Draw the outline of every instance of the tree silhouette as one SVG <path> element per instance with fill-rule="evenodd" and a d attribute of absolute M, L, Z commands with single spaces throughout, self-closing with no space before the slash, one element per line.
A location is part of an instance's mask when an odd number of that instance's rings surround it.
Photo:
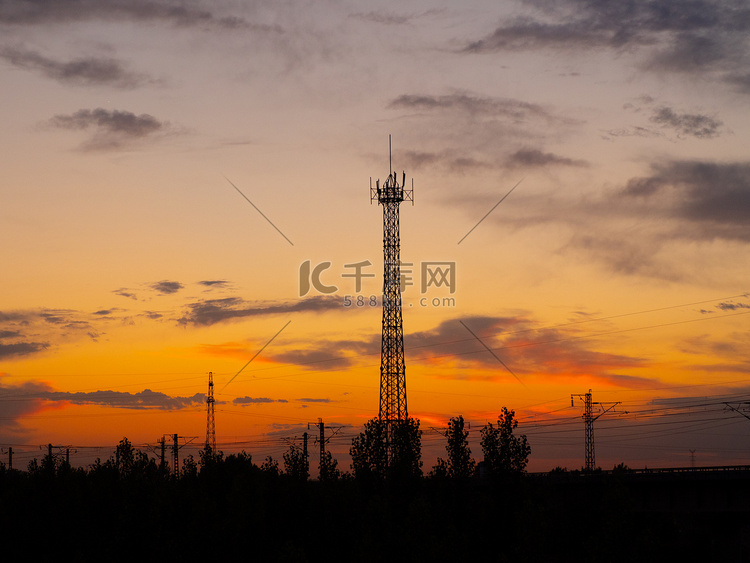
<path fill-rule="evenodd" d="M 219 451 L 213 451 L 209 444 L 206 447 L 199 451 L 199 457 L 198 464 L 200 468 L 200 472 L 208 474 L 213 471 L 218 467 L 221 466 L 224 460 L 223 452 Z"/>
<path fill-rule="evenodd" d="M 270 455 L 266 457 L 260 468 L 263 472 L 272 475 L 277 476 L 280 474 L 278 461 L 274 460 Z"/>
<path fill-rule="evenodd" d="M 392 457 L 389 468 L 389 475 L 401 478 L 421 477 L 422 473 L 421 448 L 421 434 L 419 419 L 408 418 L 404 420 L 392 423 Z"/>
<path fill-rule="evenodd" d="M 354 438 L 350 450 L 352 461 L 351 465 L 355 478 L 385 477 L 387 468 L 386 431 L 386 424 L 379 419 L 375 418 L 365 423 L 363 432 Z"/>
<path fill-rule="evenodd" d="M 192 453 L 183 459 L 183 465 L 181 473 L 181 477 L 191 479 L 196 478 L 198 473 L 198 465 L 195 460 Z"/>
<path fill-rule="evenodd" d="M 341 473 L 337 467 L 338 462 L 332 455 L 330 451 L 325 451 L 320 461 L 320 468 L 319 481 L 326 481 L 337 480 L 340 476 Z"/>
<path fill-rule="evenodd" d="M 116 447 L 115 456 L 115 467 L 121 476 L 129 476 L 133 470 L 135 463 L 135 451 L 129 440 L 124 436 L 123 438 Z"/>
<path fill-rule="evenodd" d="M 375 418 L 366 423 L 364 431 L 353 439 L 350 454 L 352 458 L 352 468 L 356 478 L 384 478 L 389 476 L 402 478 L 415 477 L 421 476 L 421 432 L 418 419 L 408 418 L 402 421 L 390 421 L 391 459 L 387 457 L 387 436 L 388 425 L 386 421 Z"/>
<path fill-rule="evenodd" d="M 514 411 L 503 407 L 498 417 L 497 426 L 489 423 L 481 430 L 481 446 L 483 451 L 485 466 L 489 472 L 497 474 L 506 474 L 521 473 L 525 471 L 531 450 L 525 435 L 518 437 L 513 434 L 518 424 Z"/>
<path fill-rule="evenodd" d="M 288 451 L 283 454 L 283 458 L 285 473 L 292 478 L 302 481 L 308 480 L 309 474 L 309 460 L 304 451 L 294 445 L 291 445 Z"/>
<path fill-rule="evenodd" d="M 465 430 L 465 423 L 462 415 L 450 419 L 446 433 L 447 442 L 446 445 L 446 451 L 448 455 L 447 461 L 439 457 L 436 465 L 433 470 L 434 476 L 443 476 L 460 479 L 467 478 L 473 475 L 475 470 L 476 465 L 471 456 L 471 452 L 468 442 L 468 430 Z"/>

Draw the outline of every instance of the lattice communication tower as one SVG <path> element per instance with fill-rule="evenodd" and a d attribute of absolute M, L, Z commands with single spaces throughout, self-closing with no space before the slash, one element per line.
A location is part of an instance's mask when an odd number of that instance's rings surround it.
<path fill-rule="evenodd" d="M 401 276 L 399 206 L 404 201 L 414 202 L 413 191 L 413 179 L 411 189 L 405 189 L 406 177 L 404 172 L 401 184 L 398 183 L 396 174 L 392 168 L 387 179 L 381 186 L 380 180 L 376 181 L 374 188 L 370 179 L 370 190 L 371 202 L 376 201 L 383 206 L 383 232 L 384 270 L 382 304 L 382 336 L 381 351 L 379 419 L 387 423 L 387 437 L 391 435 L 391 424 L 395 421 L 403 421 L 408 417 L 406 387 L 401 290 L 402 280 Z"/>

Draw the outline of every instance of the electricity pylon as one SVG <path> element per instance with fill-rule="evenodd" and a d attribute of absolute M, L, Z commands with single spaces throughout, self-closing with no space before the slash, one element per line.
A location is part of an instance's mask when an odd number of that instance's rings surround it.
<path fill-rule="evenodd" d="M 206 453 L 216 454 L 215 416 L 214 407 L 214 386 L 212 372 L 209 372 L 208 387 L 208 392 L 206 400 L 207 416 L 207 421 L 205 447 Z"/>
<path fill-rule="evenodd" d="M 582 416 L 585 424 L 585 464 L 584 469 L 587 471 L 593 471 L 595 467 L 594 429 L 593 422 L 620 403 L 619 401 L 611 403 L 592 402 L 592 393 L 590 389 L 587 394 L 571 394 L 571 406 L 574 407 L 574 397 L 584 400 L 584 412 Z M 593 405 L 598 405 L 602 410 L 594 417 L 593 410 Z"/>

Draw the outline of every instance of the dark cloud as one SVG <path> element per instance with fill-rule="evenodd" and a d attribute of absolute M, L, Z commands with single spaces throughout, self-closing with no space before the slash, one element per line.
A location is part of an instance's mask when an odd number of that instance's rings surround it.
<path fill-rule="evenodd" d="M 471 92 L 460 91 L 442 95 L 422 94 L 404 94 L 391 99 L 387 108 L 404 112 L 403 119 L 410 121 L 407 136 L 421 136 L 415 142 L 420 150 L 397 152 L 393 157 L 414 169 L 438 166 L 448 173 L 464 174 L 527 165 L 539 166 L 541 160 L 547 165 L 582 165 L 582 162 L 551 154 L 547 154 L 528 149 L 518 150 L 519 145 L 542 143 L 553 135 L 557 141 L 572 127 L 580 125 L 580 121 L 556 113 L 553 108 L 516 99 L 481 95 Z M 502 155 L 514 151 L 518 152 L 505 160 Z"/>
<path fill-rule="evenodd" d="M 532 118 L 541 118 L 549 120 L 559 120 L 551 112 L 540 105 L 509 98 L 486 97 L 467 93 L 455 93 L 442 96 L 406 94 L 397 97 L 388 104 L 388 108 L 395 109 L 405 109 L 425 112 L 450 110 L 463 112 L 476 116 L 502 117 L 517 121 L 523 121 Z"/>
<path fill-rule="evenodd" d="M 479 40 L 470 43 L 462 50 L 467 53 L 482 53 L 502 51 L 513 51 L 544 48 L 570 48 L 599 47 L 613 44 L 614 33 L 601 29 L 597 30 L 586 26 L 583 22 L 574 22 L 550 24 L 524 17 L 512 20 L 505 25 L 498 27 L 489 35 Z"/>
<path fill-rule="evenodd" d="M 652 175 L 631 179 L 616 197 L 621 203 L 628 202 L 648 209 L 650 213 L 657 212 L 670 217 L 691 223 L 692 227 L 678 231 L 675 235 L 687 238 L 720 238 L 750 241 L 750 163 L 724 163 L 693 161 L 675 161 L 652 165 Z"/>
<path fill-rule="evenodd" d="M 69 115 L 56 115 L 48 121 L 50 125 L 61 129 L 74 130 L 91 130 L 95 134 L 80 147 L 85 150 L 107 150 L 116 149 L 136 141 L 141 141 L 150 136 L 169 131 L 169 124 L 161 121 L 150 115 L 146 114 L 137 115 L 131 112 L 98 108 L 93 110 L 83 109 Z"/>
<path fill-rule="evenodd" d="M 136 294 L 130 291 L 130 290 L 126 288 L 122 288 L 117 290 L 113 290 L 113 293 L 120 296 L 135 300 L 137 300 L 137 298 Z"/>
<path fill-rule="evenodd" d="M 46 401 L 63 401 L 75 404 L 93 404 L 118 408 L 174 410 L 186 408 L 197 405 L 205 404 L 205 394 L 198 393 L 190 397 L 174 397 L 147 389 L 141 392 L 134 393 L 111 391 L 77 392 L 49 392 L 36 394 L 35 398 L 42 399 Z"/>
<path fill-rule="evenodd" d="M 244 397 L 240 397 L 233 399 L 232 403 L 235 405 L 245 406 L 247 405 L 258 404 L 281 403 L 288 403 L 288 400 L 284 399 L 273 399 L 264 397 L 256 398 L 246 396 Z"/>
<path fill-rule="evenodd" d="M 151 288 L 164 295 L 171 294 L 175 294 L 184 287 L 180 282 L 164 280 L 151 284 Z"/>
<path fill-rule="evenodd" d="M 14 338 L 22 335 L 19 331 L 4 330 L 0 330 L 0 339 Z"/>
<path fill-rule="evenodd" d="M 300 399 L 296 399 L 296 401 L 306 403 L 332 403 L 331 399 L 325 398 L 298 398 Z"/>
<path fill-rule="evenodd" d="M 8 359 L 22 357 L 34 354 L 43 351 L 49 347 L 49 343 L 29 342 L 24 342 L 8 343 L 0 342 L 0 359 Z"/>
<path fill-rule="evenodd" d="M 720 66 L 725 61 L 733 58 L 731 51 L 733 47 L 726 39 L 720 36 L 710 36 L 689 32 L 675 34 L 671 43 L 665 48 L 657 51 L 651 60 L 648 66 L 656 71 L 693 72 L 707 70 Z"/>
<path fill-rule="evenodd" d="M 511 168 L 515 168 L 519 167 L 530 168 L 546 166 L 562 166 L 585 167 L 589 165 L 585 160 L 578 160 L 560 156 L 553 153 L 545 153 L 540 150 L 524 148 L 517 151 L 506 158 L 505 162 L 505 166 Z"/>
<path fill-rule="evenodd" d="M 115 313 L 121 309 L 112 308 L 89 312 L 67 309 L 41 309 L 0 312 L 0 357 L 23 356 L 34 354 L 56 346 L 77 341 L 83 338 L 89 338 L 95 341 L 105 333 L 100 329 L 103 325 L 118 320 Z"/>
<path fill-rule="evenodd" d="M 718 303 L 717 308 L 723 311 L 732 311 L 740 309 L 750 309 L 750 304 L 744 303 L 739 303 L 723 302 L 719 304 Z"/>
<path fill-rule="evenodd" d="M 345 355 L 349 348 L 341 345 L 343 343 L 338 343 L 334 346 L 323 344 L 320 348 L 313 350 L 294 350 L 272 355 L 273 361 L 286 364 L 292 364 L 317 370 L 324 369 L 329 366 L 336 369 L 352 365 L 354 361 Z M 322 368 L 318 364 L 322 363 L 326 364 Z"/>
<path fill-rule="evenodd" d="M 48 384 L 36 381 L 25 381 L 15 385 L 8 385 L 4 383 L 5 376 L 0 372 L 0 417 L 3 421 L 3 430 L 7 430 L 13 433 L 22 433 L 25 429 L 19 424 L 19 420 L 42 409 L 42 401 L 35 397 L 39 394 L 43 394 L 52 390 Z"/>
<path fill-rule="evenodd" d="M 205 394 L 196 394 L 190 397 L 174 397 L 147 389 L 141 392 L 133 393 L 112 391 L 72 392 L 56 391 L 49 384 L 38 381 L 26 381 L 14 385 L 6 384 L 0 373 L 0 417 L 3 421 L 4 429 L 14 432 L 24 431 L 18 422 L 25 417 L 62 403 L 68 403 L 78 405 L 96 405 L 119 408 L 146 410 L 178 410 L 203 405 L 205 401 Z"/>
<path fill-rule="evenodd" d="M 217 27 L 225 29 L 250 29 L 258 31 L 281 31 L 277 26 L 255 24 L 237 16 L 221 16 L 208 9 L 201 8 L 199 3 L 174 0 L 4 0 L 0 5 L 0 23 L 8 25 L 25 25 L 56 24 L 95 20 L 120 22 L 124 21 L 141 22 L 161 22 L 178 27 L 198 27 L 202 28 Z"/>
<path fill-rule="evenodd" d="M 142 137 L 154 133 L 163 127 L 162 123 L 154 117 L 147 114 L 136 115 L 131 112 L 98 108 L 94 110 L 82 109 L 70 115 L 57 115 L 50 120 L 54 126 L 67 129 L 88 129 L 93 127 L 105 130 L 111 133 L 121 134 L 131 137 Z"/>
<path fill-rule="evenodd" d="M 475 316 L 460 319 L 482 340 L 481 344 L 456 318 L 445 321 L 433 329 L 405 335 L 405 344 L 412 354 L 413 362 L 425 362 L 436 365 L 443 364 L 449 366 L 457 362 L 463 368 L 479 367 L 491 370 L 480 377 L 487 379 L 504 379 L 513 377 L 482 344 L 490 348 L 522 381 L 525 376 L 544 377 L 569 376 L 585 376 L 612 385 L 627 387 L 638 387 L 654 381 L 646 378 L 621 374 L 621 370 L 644 367 L 645 359 L 595 351 L 586 347 L 586 342 L 578 333 L 551 328 L 538 328 L 532 320 L 522 316 L 499 317 Z M 471 369 L 459 369 L 435 377 L 464 378 L 471 377 Z"/>
<path fill-rule="evenodd" d="M 0 50 L 0 57 L 18 68 L 38 72 L 47 77 L 64 83 L 87 86 L 92 85 L 105 85 L 128 89 L 137 87 L 154 81 L 146 75 L 129 71 L 121 61 L 112 58 L 92 57 L 79 58 L 69 61 L 60 61 L 26 49 L 6 47 Z"/>
<path fill-rule="evenodd" d="M 256 316 L 298 312 L 319 312 L 345 310 L 340 299 L 332 296 L 317 296 L 296 301 L 271 304 L 264 302 L 248 302 L 236 297 L 205 300 L 189 304 L 187 312 L 177 321 L 181 324 L 190 324 L 202 326 L 209 326 L 216 323 Z"/>
<path fill-rule="evenodd" d="M 703 139 L 708 139 L 716 137 L 720 134 L 720 129 L 723 124 L 720 120 L 711 117 L 707 115 L 699 114 L 677 113 L 671 108 L 664 106 L 656 109 L 650 119 L 653 122 L 663 126 L 673 128 L 682 136 L 690 136 Z"/>
<path fill-rule="evenodd" d="M 176 410 L 204 404 L 206 398 L 205 394 L 198 393 L 190 397 L 170 396 L 160 392 L 155 392 L 148 389 L 134 393 L 105 390 L 89 392 L 75 392 L 55 391 L 46 384 L 39 382 L 28 382 L 18 386 L 0 386 L 0 395 L 4 400 L 13 399 L 17 401 L 50 402 L 66 402 L 79 405 L 91 404 L 118 408 Z"/>
<path fill-rule="evenodd" d="M 329 369 L 338 370 L 353 365 L 357 357 L 368 356 L 374 358 L 379 357 L 381 348 L 381 339 L 380 334 L 373 334 L 371 337 L 359 340 L 336 340 L 316 341 L 314 350 L 306 348 L 289 350 L 270 356 L 274 362 L 296 365 L 307 369 L 319 371 Z"/>
<path fill-rule="evenodd" d="M 204 280 L 197 282 L 201 285 L 208 287 L 225 287 L 230 283 L 226 280 Z"/>
<path fill-rule="evenodd" d="M 744 73 L 748 67 L 748 38 L 750 30 L 750 7 L 741 0 L 694 0 L 687 2 L 680 0 L 526 0 L 521 2 L 530 7 L 535 14 L 506 19 L 493 31 L 481 39 L 469 42 L 463 49 L 463 53 L 487 53 L 543 49 L 554 50 L 583 50 L 609 48 L 619 51 L 643 52 L 646 56 L 645 67 L 658 71 L 687 72 L 717 72 L 726 82 L 736 82 L 738 71 Z"/>

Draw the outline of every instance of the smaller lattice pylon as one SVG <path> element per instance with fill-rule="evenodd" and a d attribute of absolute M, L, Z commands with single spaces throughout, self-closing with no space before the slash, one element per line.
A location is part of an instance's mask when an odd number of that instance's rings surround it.
<path fill-rule="evenodd" d="M 571 394 L 571 406 L 574 406 L 574 398 L 577 397 L 583 400 L 584 404 L 584 411 L 582 418 L 585 424 L 585 458 L 584 471 L 594 471 L 596 466 L 595 457 L 594 434 L 594 421 L 621 403 L 619 402 L 608 403 L 592 402 L 592 392 L 590 389 L 586 394 Z M 600 410 L 595 416 L 594 414 L 594 405 L 597 405 Z"/>
<path fill-rule="evenodd" d="M 208 387 L 208 392 L 206 400 L 207 420 L 205 448 L 206 452 L 216 453 L 215 415 L 214 406 L 215 401 L 214 396 L 214 385 L 212 372 L 209 372 Z"/>

